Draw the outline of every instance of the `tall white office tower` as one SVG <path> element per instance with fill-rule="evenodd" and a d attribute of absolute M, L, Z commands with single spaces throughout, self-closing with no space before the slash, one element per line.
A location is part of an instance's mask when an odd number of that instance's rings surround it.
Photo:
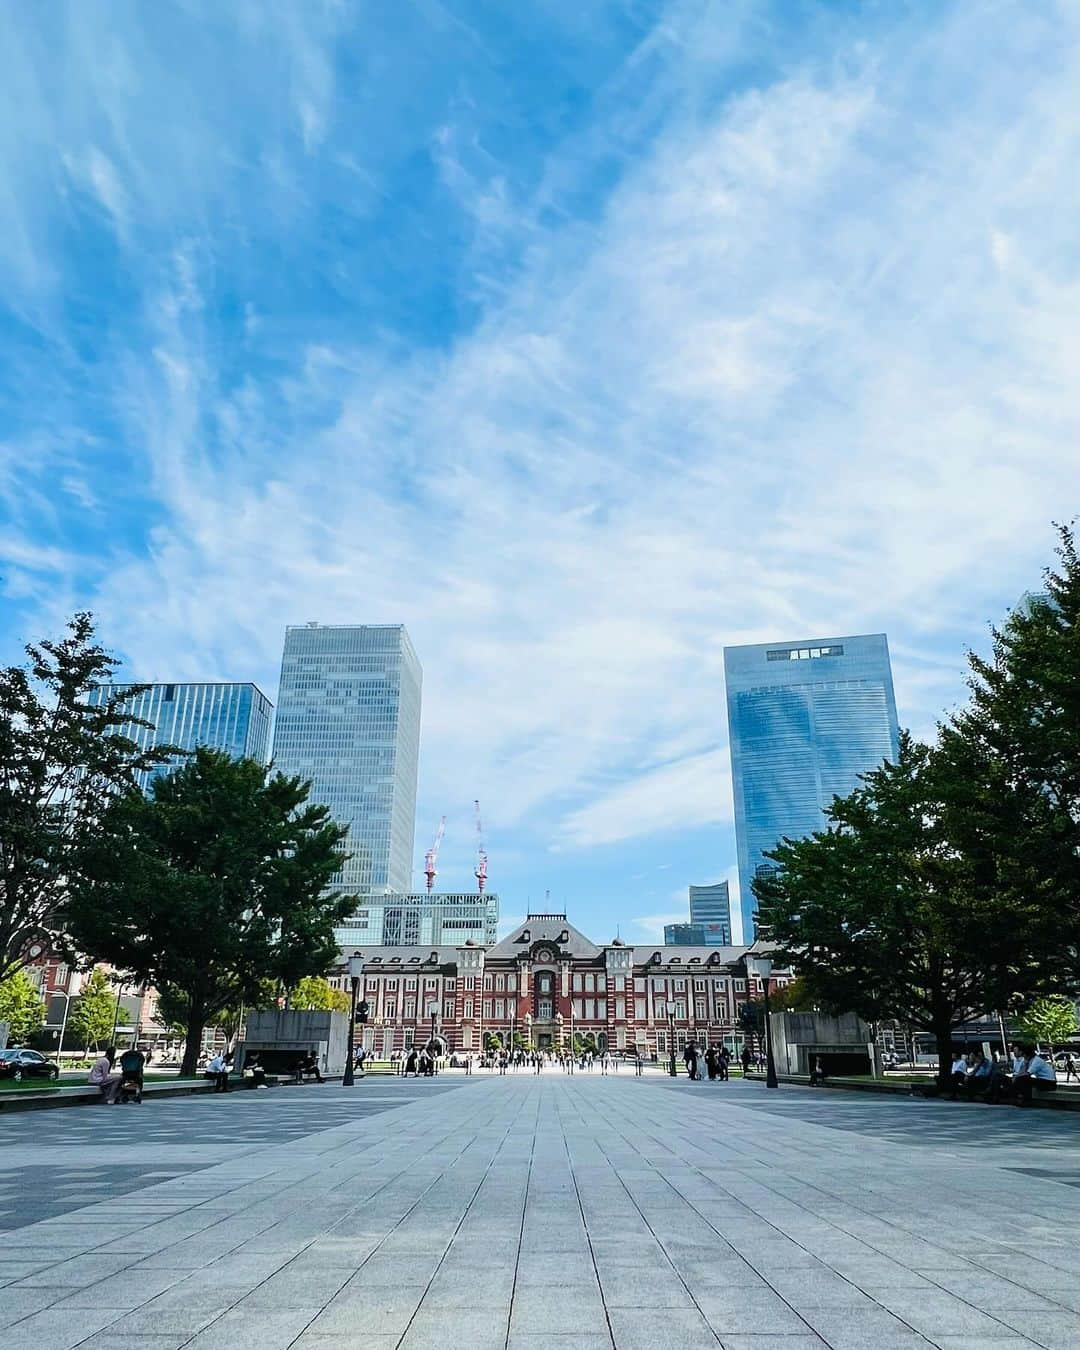
<path fill-rule="evenodd" d="M 420 726 L 422 670 L 407 633 L 402 625 L 325 626 L 314 623 L 286 628 L 273 747 L 274 766 L 283 773 L 312 780 L 311 800 L 327 806 L 335 820 L 349 827 L 346 849 L 352 855 L 332 884 L 347 893 L 374 895 L 411 890 Z"/>

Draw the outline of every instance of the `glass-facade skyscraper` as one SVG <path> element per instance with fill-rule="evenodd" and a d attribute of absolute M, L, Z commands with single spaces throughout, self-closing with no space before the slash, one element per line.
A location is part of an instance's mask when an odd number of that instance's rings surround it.
<path fill-rule="evenodd" d="M 689 887 L 690 921 L 664 925 L 665 945 L 732 946 L 732 936 L 729 888 L 727 880 L 710 885 Z"/>
<path fill-rule="evenodd" d="M 703 927 L 706 945 L 730 946 L 732 941 L 729 883 L 725 880 L 715 884 L 689 887 L 690 923 Z"/>
<path fill-rule="evenodd" d="M 897 756 L 899 734 L 887 637 L 876 634 L 724 648 L 724 654 L 744 943 L 753 941 L 755 900 L 751 884 L 759 869 L 771 866 L 764 856 L 784 837 L 800 838 L 825 825 L 824 807 L 857 787 L 859 775 Z"/>
<path fill-rule="evenodd" d="M 497 941 L 499 898 L 495 892 L 475 892 L 461 893 L 426 892 L 365 897 L 364 903 L 336 931 L 336 937 L 343 950 L 361 946 L 463 945 L 470 940 L 478 945 L 491 946 Z"/>
<path fill-rule="evenodd" d="M 153 724 L 151 728 L 126 724 L 117 730 L 145 749 L 160 745 L 174 745 L 188 751 L 203 747 L 220 750 L 237 757 L 248 757 L 266 763 L 273 706 L 256 685 L 249 683 L 154 683 L 124 704 L 131 715 Z M 94 707 L 134 686 L 130 684 L 108 684 L 89 691 L 87 701 Z M 178 766 L 174 762 L 137 775 L 139 785 L 144 791 L 153 778 Z"/>
<path fill-rule="evenodd" d="M 311 801 L 326 805 L 334 819 L 349 828 L 345 848 L 352 856 L 332 882 L 334 888 L 361 895 L 410 892 L 419 748 L 422 670 L 405 628 L 399 625 L 329 626 L 310 624 L 286 629 L 273 748 L 275 769 L 312 780 Z"/>

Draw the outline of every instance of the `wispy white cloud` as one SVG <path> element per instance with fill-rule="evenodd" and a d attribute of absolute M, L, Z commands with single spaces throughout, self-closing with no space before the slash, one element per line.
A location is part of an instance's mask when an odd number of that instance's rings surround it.
<path fill-rule="evenodd" d="M 467 324 L 425 343 L 387 327 L 308 314 L 283 324 L 256 284 L 236 307 L 245 342 L 265 359 L 241 369 L 219 326 L 220 265 L 197 235 L 167 246 L 144 277 L 139 339 L 118 349 L 110 405 L 152 503 L 146 536 L 86 590 L 140 675 L 257 675 L 271 690 L 286 621 L 407 621 L 425 665 L 424 793 L 439 809 L 481 795 L 493 828 L 566 856 L 663 834 L 715 830 L 719 857 L 730 857 L 730 793 L 722 682 L 724 643 L 886 628 L 893 639 L 902 717 L 923 729 L 958 692 L 963 647 L 1036 572 L 1049 547 L 1048 521 L 1078 488 L 1078 254 L 1068 226 L 1080 205 L 1080 145 L 1075 132 L 1080 40 L 1069 10 L 1004 3 L 990 26 L 976 9 L 946 6 L 927 24 L 844 31 L 823 57 L 811 43 L 747 86 L 715 89 L 716 72 L 753 46 L 758 63 L 786 37 L 758 9 L 672 4 L 607 81 L 594 123 L 554 148 L 529 189 L 483 138 L 485 107 L 447 100 L 417 139 L 463 218 Z M 394 197 L 376 166 L 380 142 L 345 144 L 336 111 L 338 10 L 306 23 L 307 8 L 289 11 L 297 44 L 286 117 L 262 152 L 267 217 L 285 238 L 321 186 L 305 172 L 364 174 L 358 214 Z M 176 212 L 178 183 L 209 217 L 223 206 L 249 231 L 247 180 L 220 155 L 200 178 L 208 136 L 196 116 L 194 158 L 178 143 L 164 202 L 148 205 L 162 150 L 135 133 L 127 81 L 110 91 L 97 175 L 72 152 L 109 216 L 137 234 L 157 211 Z M 333 295 L 362 305 L 371 273 L 392 259 L 322 248 L 313 228 L 306 264 L 333 277 Z M 242 8 L 254 42 L 278 42 L 252 7 Z M 165 82 L 165 108 L 175 114 L 182 89 Z"/>

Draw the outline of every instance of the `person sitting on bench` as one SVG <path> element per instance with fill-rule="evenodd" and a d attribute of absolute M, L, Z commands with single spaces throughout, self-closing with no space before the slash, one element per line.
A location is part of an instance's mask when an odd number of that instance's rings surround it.
<path fill-rule="evenodd" d="M 225 1093 L 229 1092 L 230 1057 L 219 1051 L 209 1062 L 206 1069 L 206 1076 L 214 1080 L 214 1093 Z"/>
<path fill-rule="evenodd" d="M 121 1081 L 122 1074 L 113 1071 L 116 1053 L 115 1046 L 109 1046 L 95 1062 L 91 1069 L 88 1082 L 99 1087 L 105 1104 L 115 1104 Z"/>
<path fill-rule="evenodd" d="M 972 1100 L 975 1096 L 985 1094 L 990 1087 L 992 1076 L 992 1066 L 981 1049 L 975 1052 L 971 1066 L 962 1085 L 961 1090 L 967 1100 Z"/>
<path fill-rule="evenodd" d="M 261 1063 L 258 1052 L 245 1056 L 242 1076 L 246 1086 L 253 1089 L 267 1086 L 265 1070 Z"/>
<path fill-rule="evenodd" d="M 1043 1094 L 1055 1091 L 1057 1086 L 1056 1071 L 1050 1063 L 1039 1055 L 1034 1045 L 1025 1045 L 1020 1048 L 1024 1057 L 1023 1068 L 1013 1076 L 1013 1093 L 1016 1106 L 1031 1106 L 1033 1089 Z"/>
<path fill-rule="evenodd" d="M 316 1054 L 312 1051 L 308 1051 L 298 1062 L 296 1072 L 296 1081 L 301 1084 L 305 1078 L 313 1075 L 320 1084 L 324 1081 L 320 1071 Z"/>

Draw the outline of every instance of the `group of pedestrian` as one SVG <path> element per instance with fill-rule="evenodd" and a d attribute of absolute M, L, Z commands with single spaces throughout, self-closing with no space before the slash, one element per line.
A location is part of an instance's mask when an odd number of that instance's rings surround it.
<path fill-rule="evenodd" d="M 1040 1055 L 1035 1044 L 1023 1043 L 1012 1045 L 1008 1056 L 995 1052 L 989 1060 L 982 1048 L 967 1054 L 958 1052 L 954 1055 L 950 1070 L 951 1101 L 962 1097 L 970 1101 L 978 1097 L 990 1104 L 1010 1101 L 1019 1107 L 1030 1106 L 1035 1092 L 1041 1095 L 1053 1092 L 1057 1089 L 1057 1073 L 1052 1062 Z"/>
<path fill-rule="evenodd" d="M 415 1047 L 411 1048 L 405 1060 L 401 1076 L 434 1077 L 437 1071 L 437 1058 L 434 1046 L 424 1045 L 418 1051 Z"/>
<path fill-rule="evenodd" d="M 711 1043 L 703 1052 L 694 1041 L 689 1041 L 684 1049 L 683 1056 L 690 1079 L 696 1081 L 702 1078 L 702 1063 L 710 1081 L 727 1081 L 730 1076 L 731 1053 L 726 1046 L 717 1046 Z"/>

